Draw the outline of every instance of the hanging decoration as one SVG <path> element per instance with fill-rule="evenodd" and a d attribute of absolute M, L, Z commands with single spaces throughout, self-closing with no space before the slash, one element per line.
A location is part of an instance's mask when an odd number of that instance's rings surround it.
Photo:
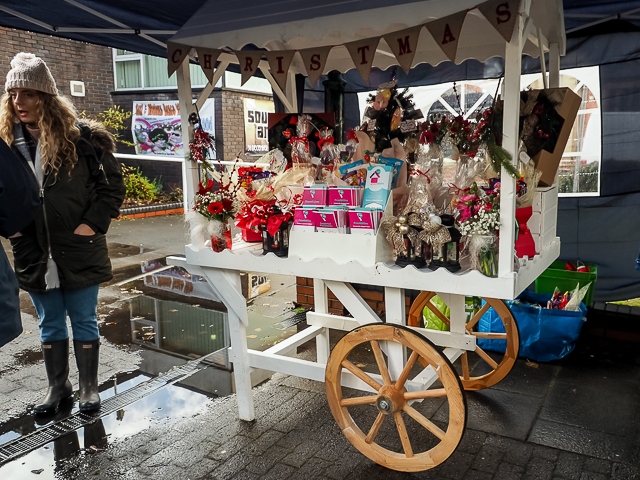
<path fill-rule="evenodd" d="M 331 48 L 347 48 L 356 67 L 366 83 L 368 80 L 376 49 L 381 38 L 385 40 L 399 64 L 406 72 L 410 71 L 416 51 L 422 27 L 426 28 L 449 60 L 455 61 L 460 36 L 468 9 L 454 14 L 406 29 L 341 45 L 330 45 L 298 50 L 240 50 L 234 51 L 239 61 L 243 84 L 257 72 L 260 58 L 265 53 L 270 67 L 270 71 L 282 89 L 286 87 L 288 70 L 297 51 L 301 57 L 310 82 L 313 86 L 323 73 Z M 476 7 L 503 38 L 510 42 L 514 32 L 521 0 L 489 0 Z M 169 61 L 169 76 L 175 71 L 189 53 L 190 47 L 172 42 L 167 43 L 167 57 Z M 205 74 L 210 74 L 210 70 L 201 64 Z M 216 50 L 212 50 L 212 59 Z"/>
<path fill-rule="evenodd" d="M 196 50 L 197 52 L 198 62 L 202 69 L 209 82 L 212 83 L 214 75 L 215 67 L 217 60 L 222 52 L 222 49 L 210 49 L 201 47 L 197 47 Z"/>

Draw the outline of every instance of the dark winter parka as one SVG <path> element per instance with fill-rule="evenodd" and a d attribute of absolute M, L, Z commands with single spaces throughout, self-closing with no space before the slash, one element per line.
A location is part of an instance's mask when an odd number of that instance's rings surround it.
<path fill-rule="evenodd" d="M 115 148 L 113 138 L 101 123 L 95 122 L 80 123 L 81 135 L 76 142 L 78 161 L 73 168 L 62 166 L 57 176 L 45 174 L 41 193 L 43 208 L 37 215 L 35 221 L 22 231 L 22 236 L 11 240 L 14 257 L 14 266 L 21 288 L 31 292 L 42 293 L 46 292 L 45 276 L 50 244 L 52 258 L 57 265 L 61 288 L 76 289 L 91 286 L 110 280 L 112 276 L 111 264 L 108 255 L 106 236 L 111 220 L 119 215 L 119 209 L 124 199 L 125 191 L 120 165 L 113 155 Z M 30 154 L 26 146 L 13 144 L 12 148 L 20 157 L 29 171 Z M 74 230 L 82 223 L 89 225 L 96 232 L 92 237 L 73 234 Z M 37 180 L 33 174 L 33 188 L 38 188 Z"/>

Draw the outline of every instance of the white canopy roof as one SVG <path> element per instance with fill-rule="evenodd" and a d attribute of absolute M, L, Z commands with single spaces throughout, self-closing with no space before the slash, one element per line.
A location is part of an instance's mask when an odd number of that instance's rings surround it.
<path fill-rule="evenodd" d="M 298 50 L 333 45 L 323 72 L 337 70 L 344 72 L 354 67 L 354 62 L 344 44 L 355 41 L 384 35 L 431 22 L 468 9 L 455 58 L 456 63 L 472 58 L 482 61 L 494 56 L 504 56 L 505 40 L 477 9 L 478 0 L 428 0 L 424 1 L 358 0 L 337 0 L 324 4 L 307 0 L 261 1 L 248 0 L 241 2 L 210 0 L 174 35 L 170 41 L 194 47 L 241 49 L 251 45 L 269 50 Z M 563 55 L 565 46 L 562 0 L 531 0 L 530 18 L 536 27 L 531 29 L 523 53 L 532 56 L 539 56 L 538 32 L 544 43 L 557 43 Z M 422 29 L 413 65 L 425 62 L 434 65 L 448 59 L 428 31 Z M 398 63 L 384 39 L 380 42 L 372 65 L 384 69 Z M 292 70 L 305 72 L 297 55 L 292 62 Z M 249 10 L 253 13 L 249 18 L 244 16 Z"/>

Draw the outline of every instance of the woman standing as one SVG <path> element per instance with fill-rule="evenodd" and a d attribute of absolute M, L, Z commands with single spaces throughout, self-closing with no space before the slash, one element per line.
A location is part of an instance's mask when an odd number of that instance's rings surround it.
<path fill-rule="evenodd" d="M 39 193 L 43 206 L 34 221 L 11 239 L 15 271 L 21 287 L 29 292 L 38 315 L 43 354 L 49 385 L 46 397 L 34 407 L 37 414 L 55 412 L 62 400 L 73 394 L 69 378 L 69 338 L 66 317 L 71 319 L 75 357 L 79 373 L 81 411 L 97 410 L 100 405 L 97 380 L 99 339 L 96 312 L 99 284 L 113 278 L 105 236 L 111 220 L 118 216 L 125 190 L 119 164 L 112 154 L 115 147 L 113 136 L 98 122 L 79 123 L 74 107 L 68 99 L 58 94 L 55 82 L 45 62 L 34 54 L 20 53 L 13 58 L 5 85 L 5 93 L 0 100 L 0 138 L 7 142 L 32 174 L 33 186 Z"/>

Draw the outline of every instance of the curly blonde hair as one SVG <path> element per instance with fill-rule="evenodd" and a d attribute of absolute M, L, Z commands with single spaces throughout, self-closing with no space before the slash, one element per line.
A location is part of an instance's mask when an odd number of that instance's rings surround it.
<path fill-rule="evenodd" d="M 56 177 L 63 164 L 72 168 L 77 163 L 78 159 L 75 143 L 80 136 L 80 131 L 76 124 L 77 120 L 77 112 L 70 100 L 63 96 L 56 96 L 38 91 L 38 126 L 41 132 L 39 142 L 42 153 L 43 170 L 48 173 L 53 173 Z M 12 99 L 9 93 L 5 93 L 0 99 L 0 137 L 10 146 L 14 140 L 13 130 L 14 124 L 20 121 L 14 110 Z"/>

